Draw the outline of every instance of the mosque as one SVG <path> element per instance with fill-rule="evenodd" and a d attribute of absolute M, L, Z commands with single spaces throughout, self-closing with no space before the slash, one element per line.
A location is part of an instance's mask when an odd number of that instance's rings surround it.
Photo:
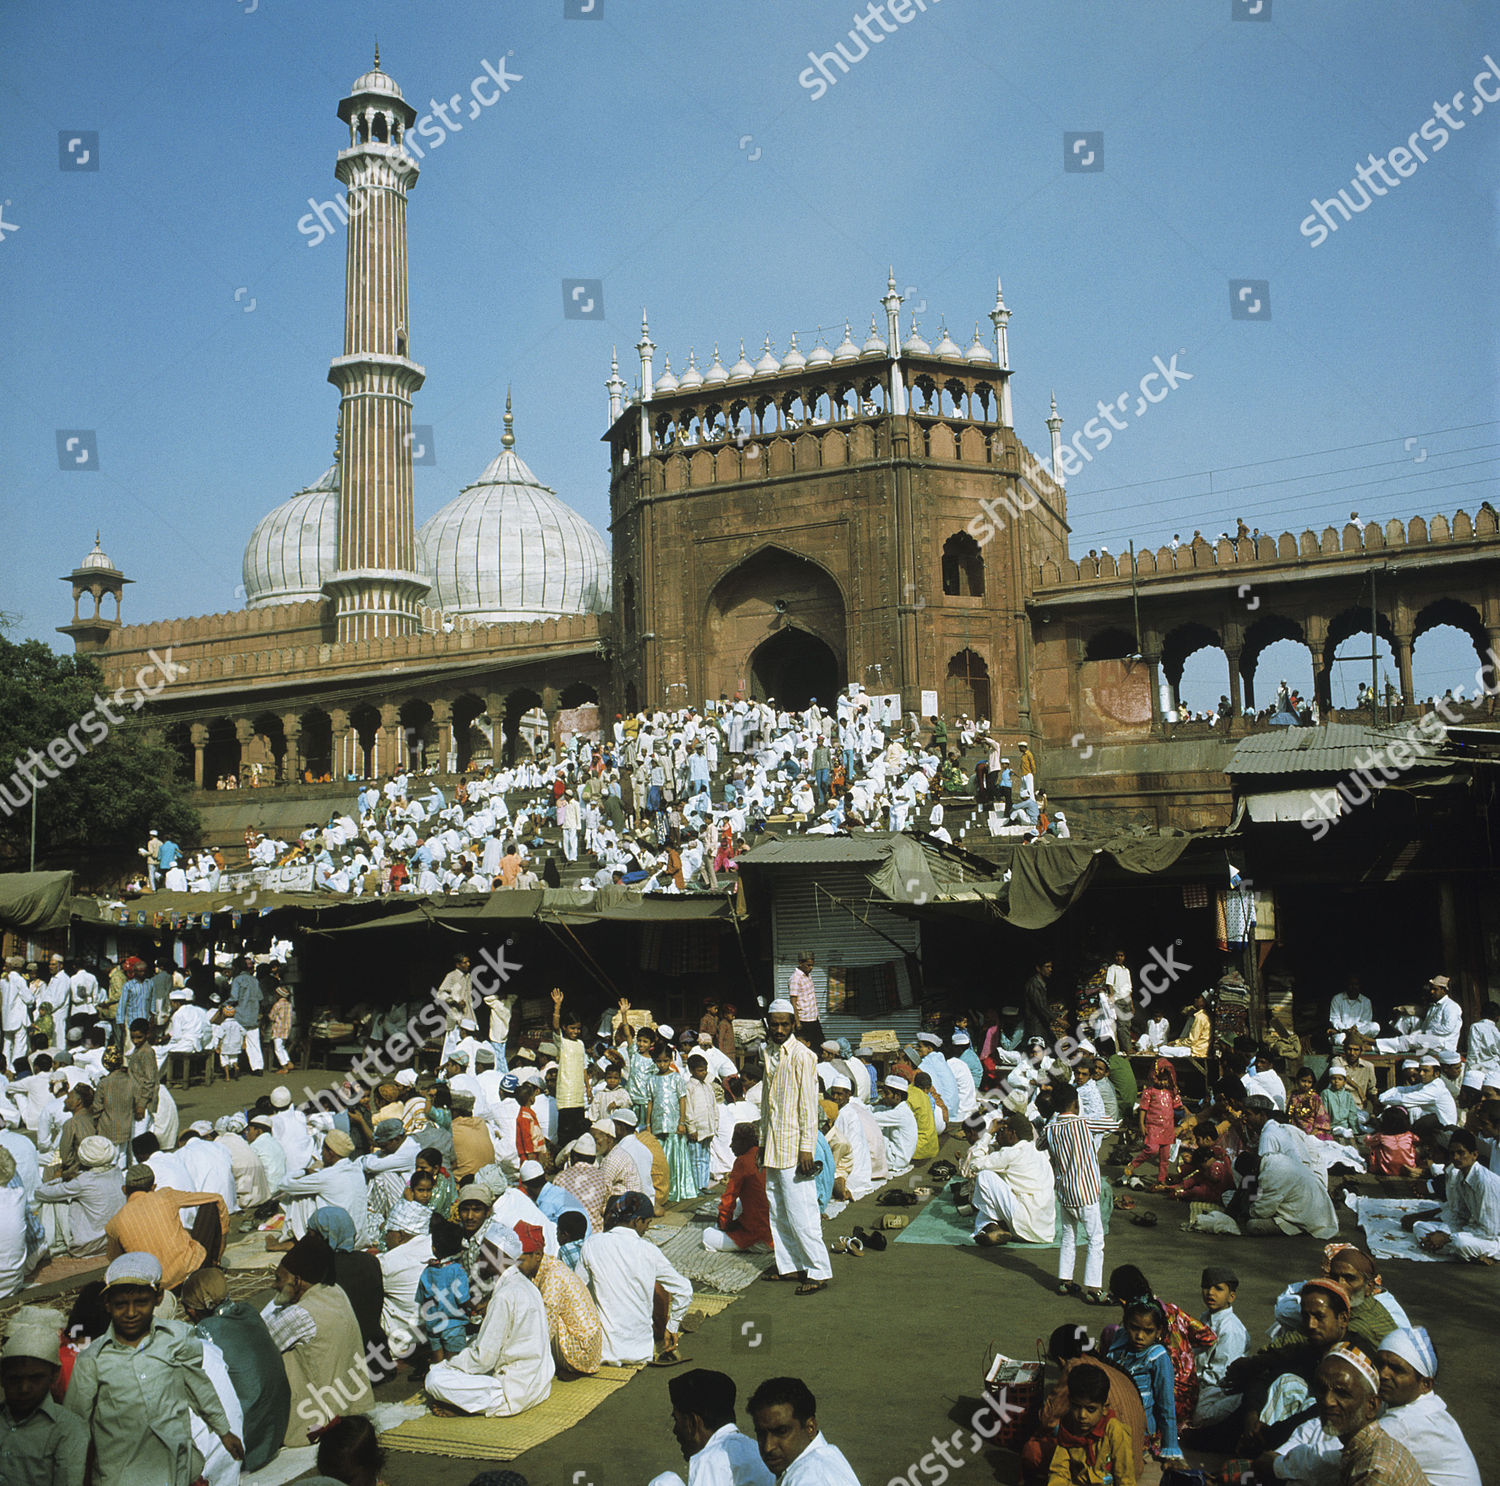
<path fill-rule="evenodd" d="M 1000 291 L 964 347 L 943 326 L 929 344 L 891 279 L 867 334 L 776 351 L 709 335 L 661 364 L 643 315 L 633 396 L 614 362 L 607 380 L 610 542 L 539 479 L 519 454 L 508 397 L 500 451 L 475 480 L 420 528 L 413 507 L 412 407 L 426 373 L 409 355 L 406 202 L 420 168 L 402 146 L 418 115 L 377 60 L 337 106 L 348 140 L 335 159 L 348 207 L 343 347 L 327 372 L 340 397 L 335 463 L 256 524 L 245 550 L 243 610 L 143 624 L 121 622 L 124 576 L 97 542 L 69 576 L 74 618 L 59 629 L 100 662 L 113 689 L 170 649 L 174 676 L 151 706 L 200 789 L 230 778 L 291 782 L 382 775 L 411 764 L 455 771 L 514 754 L 523 739 L 593 732 L 617 711 L 697 705 L 743 693 L 799 708 L 853 683 L 914 713 L 988 718 L 1006 742 L 1040 744 L 1052 788 L 1134 820 L 1194 827 L 1227 819 L 1226 729 L 1201 737 L 1176 719 L 1175 698 L 1187 657 L 1206 646 L 1222 650 L 1236 737 L 1265 647 L 1289 639 L 1307 648 L 1324 714 L 1336 646 L 1369 626 L 1379 568 L 1376 630 L 1393 648 L 1403 703 L 1414 703 L 1411 661 L 1416 639 L 1439 623 L 1464 629 L 1481 658 L 1500 643 L 1500 535 L 1493 510 L 1132 552 L 1070 557 L 1062 419 L 1052 402 L 1046 461 L 1021 442 L 1014 424 L 1008 309 Z"/>

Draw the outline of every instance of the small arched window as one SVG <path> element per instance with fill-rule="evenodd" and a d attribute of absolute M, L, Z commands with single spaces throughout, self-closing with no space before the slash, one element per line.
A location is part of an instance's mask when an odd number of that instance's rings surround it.
<path fill-rule="evenodd" d="M 958 532 L 949 537 L 944 546 L 942 558 L 942 591 L 947 596 L 982 596 L 985 590 L 983 558 L 977 540 L 967 532 Z"/>

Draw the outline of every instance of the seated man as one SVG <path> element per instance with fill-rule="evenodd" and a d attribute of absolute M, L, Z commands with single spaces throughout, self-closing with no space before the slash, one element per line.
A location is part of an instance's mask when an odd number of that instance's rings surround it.
<path fill-rule="evenodd" d="M 541 1294 L 547 1313 L 554 1364 L 560 1376 L 591 1375 L 598 1372 L 602 1357 L 602 1325 L 597 1308 L 585 1285 L 565 1262 L 545 1253 L 542 1230 L 525 1222 L 514 1225 L 524 1251 L 517 1265 Z"/>
<path fill-rule="evenodd" d="M 1427 1480 L 1407 1448 L 1390 1437 L 1376 1421 L 1380 1408 L 1378 1373 L 1362 1351 L 1346 1346 L 1335 1346 L 1319 1364 L 1313 1386 L 1319 1419 L 1325 1434 L 1338 1437 L 1343 1443 L 1340 1480 L 1347 1482 L 1390 1483 L 1394 1486 Z"/>
<path fill-rule="evenodd" d="M 1244 1233 L 1253 1236 L 1278 1236 L 1305 1233 L 1322 1240 L 1332 1239 L 1338 1234 L 1338 1218 L 1325 1182 L 1320 1175 L 1284 1153 L 1274 1151 L 1260 1157 L 1252 1152 L 1242 1153 L 1235 1164 L 1242 1177 L 1256 1176 L 1248 1204 Z"/>
<path fill-rule="evenodd" d="M 838 1111 L 827 1131 L 827 1140 L 835 1161 L 834 1199 L 842 1203 L 857 1201 L 870 1194 L 878 1185 L 872 1173 L 870 1152 L 865 1127 L 853 1105 L 853 1081 L 843 1073 L 835 1072 L 830 1079 L 826 1097 Z"/>
<path fill-rule="evenodd" d="M 317 1233 L 308 1233 L 285 1253 L 276 1271 L 277 1293 L 260 1314 L 280 1352 L 290 1391 L 291 1409 L 284 1444 L 288 1447 L 306 1445 L 309 1431 L 323 1427 L 336 1416 L 368 1412 L 374 1404 L 359 1324 L 345 1292 L 332 1282 L 335 1256 L 327 1240 Z"/>
<path fill-rule="evenodd" d="M 1438 1363 L 1434 1347 L 1424 1327 L 1397 1330 L 1383 1339 L 1375 1360 L 1380 1378 L 1379 1396 L 1385 1408 L 1378 1420 L 1383 1431 L 1411 1452 L 1431 1486 L 1480 1486 L 1480 1476 L 1475 1458 L 1442 1399 L 1432 1390 Z"/>
<path fill-rule="evenodd" d="M 217 1264 L 222 1254 L 229 1219 L 222 1198 L 213 1193 L 155 1190 L 155 1175 L 148 1165 L 133 1165 L 126 1173 L 124 1184 L 125 1204 L 106 1222 L 106 1256 L 112 1260 L 128 1252 L 153 1254 L 162 1271 L 162 1288 L 176 1290 L 190 1273 L 206 1264 Z M 198 1207 L 190 1233 L 184 1229 L 179 1217 L 182 1208 Z"/>
<path fill-rule="evenodd" d="M 784 1376 L 764 1380 L 747 1401 L 761 1460 L 775 1475 L 778 1481 L 806 1483 L 812 1486 L 859 1486 L 858 1480 L 842 1451 L 825 1438 L 817 1423 L 815 1397 L 802 1379 Z"/>
<path fill-rule="evenodd" d="M 1500 1259 L 1500 1176 L 1481 1163 L 1477 1139 L 1468 1129 L 1454 1130 L 1449 1141 L 1450 1167 L 1447 1178 L 1445 1206 L 1405 1215 L 1400 1222 L 1404 1230 L 1417 1233 L 1420 1246 L 1427 1252 L 1489 1265 Z"/>
<path fill-rule="evenodd" d="M 917 1119 L 909 1100 L 910 1084 L 906 1078 L 892 1074 L 881 1080 L 879 1105 L 870 1113 L 883 1135 L 888 1173 L 891 1178 L 903 1177 L 912 1169 L 919 1138 Z"/>
<path fill-rule="evenodd" d="M 705 1249 L 724 1252 L 766 1252 L 773 1244 L 765 1177 L 758 1163 L 758 1131 L 755 1125 L 747 1123 L 735 1126 L 731 1147 L 735 1157 L 719 1207 L 716 1226 L 704 1229 L 702 1242 Z"/>
<path fill-rule="evenodd" d="M 322 1207 L 339 1207 L 349 1214 L 358 1236 L 364 1238 L 369 1219 L 368 1187 L 364 1173 L 350 1158 L 354 1148 L 351 1136 L 335 1128 L 324 1137 L 320 1163 L 304 1175 L 286 1178 L 280 1187 L 286 1217 L 285 1230 L 291 1239 L 278 1242 L 268 1241 L 267 1248 L 286 1249 L 305 1235 L 312 1215 Z"/>
<path fill-rule="evenodd" d="M 44 1182 L 37 1189 L 37 1202 L 67 1205 L 65 1209 L 69 1237 L 67 1252 L 70 1257 L 85 1257 L 104 1254 L 106 1245 L 106 1226 L 124 1204 L 125 1199 L 116 1165 L 116 1151 L 112 1142 L 99 1134 L 85 1137 L 78 1149 L 80 1173 L 72 1179 Z"/>
<path fill-rule="evenodd" d="M 691 1486 L 728 1486 L 773 1486 L 775 1478 L 763 1462 L 755 1441 L 738 1430 L 735 1421 L 736 1385 L 728 1375 L 702 1368 L 668 1378 L 673 1434 L 688 1465 L 688 1480 Z M 666 1471 L 653 1478 L 649 1486 L 684 1486 L 681 1476 Z"/>
<path fill-rule="evenodd" d="M 675 1354 L 678 1327 L 692 1297 L 692 1286 L 645 1235 L 656 1213 L 650 1198 L 636 1191 L 612 1198 L 606 1208 L 605 1230 L 584 1241 L 576 1269 L 577 1276 L 587 1285 L 599 1311 L 604 1333 L 602 1361 L 610 1365 L 629 1365 L 653 1361 L 653 1341 L 660 1342 L 663 1359 Z"/>
<path fill-rule="evenodd" d="M 1038 1148 L 1029 1123 L 1019 1114 L 1009 1113 L 992 1127 L 990 1148 L 982 1150 L 977 1145 L 964 1162 L 974 1176 L 974 1241 L 987 1247 L 1013 1239 L 1029 1243 L 1051 1243 L 1055 1235 L 1056 1200 L 1053 1168 L 1049 1157 Z"/>
<path fill-rule="evenodd" d="M 425 1387 L 434 1401 L 434 1413 L 445 1416 L 462 1413 L 494 1417 L 515 1415 L 548 1399 L 555 1373 L 546 1308 L 541 1295 L 518 1265 L 525 1250 L 521 1237 L 511 1228 L 497 1228 L 489 1231 L 481 1251 L 481 1284 L 494 1283 L 477 1337 L 456 1358 L 434 1364 L 427 1374 Z"/>
<path fill-rule="evenodd" d="M 1381 1054 L 1404 1053 L 1432 1053 L 1457 1048 L 1462 1029 L 1462 1009 L 1449 995 L 1450 982 L 1448 976 L 1433 976 L 1426 984 L 1428 1003 L 1419 1021 L 1408 1030 L 1403 1029 L 1395 1035 L 1377 1039 L 1376 1050 Z"/>

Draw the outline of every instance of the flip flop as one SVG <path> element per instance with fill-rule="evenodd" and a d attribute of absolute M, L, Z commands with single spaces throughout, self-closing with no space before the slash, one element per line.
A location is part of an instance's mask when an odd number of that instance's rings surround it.
<path fill-rule="evenodd" d="M 827 1289 L 830 1283 L 827 1279 L 820 1281 L 805 1281 L 798 1286 L 794 1293 L 799 1296 L 808 1295 Z"/>
<path fill-rule="evenodd" d="M 1133 1209 L 1136 1205 L 1134 1199 L 1128 1195 L 1124 1195 L 1115 1200 L 1115 1207 L 1124 1210 L 1128 1210 Z"/>
<path fill-rule="evenodd" d="M 1145 1228 L 1155 1227 L 1159 1223 L 1158 1215 L 1153 1212 L 1143 1211 L 1133 1215 L 1130 1220 L 1133 1225 Z"/>
<path fill-rule="evenodd" d="M 653 1359 L 648 1365 L 659 1368 L 667 1368 L 679 1366 L 691 1361 L 692 1359 L 679 1355 L 675 1349 L 671 1352 L 663 1354 Z"/>
<path fill-rule="evenodd" d="M 768 1270 L 760 1277 L 762 1282 L 800 1282 L 803 1276 L 795 1272 L 783 1274 L 775 1270 Z"/>

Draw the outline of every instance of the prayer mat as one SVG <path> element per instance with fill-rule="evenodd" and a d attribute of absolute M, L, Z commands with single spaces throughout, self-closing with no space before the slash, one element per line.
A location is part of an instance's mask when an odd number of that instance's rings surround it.
<path fill-rule="evenodd" d="M 555 1380 L 548 1399 L 515 1417 L 460 1416 L 442 1419 L 429 1413 L 381 1434 L 380 1444 L 389 1450 L 472 1459 L 510 1461 L 582 1420 L 609 1396 L 630 1381 L 640 1368 L 603 1366 L 594 1376 Z"/>
<path fill-rule="evenodd" d="M 946 1187 L 934 1195 L 921 1209 L 905 1229 L 894 1235 L 894 1241 L 933 1245 L 965 1245 L 973 1243 L 974 1216 L 959 1214 L 951 1193 Z M 1101 1216 L 1105 1234 L 1109 1232 L 1114 1199 L 1107 1184 L 1102 1187 Z M 996 1248 L 1029 1249 L 1056 1249 L 1057 1242 L 1038 1244 L 1013 1241 Z M 1060 1216 L 1056 1231 L 1061 1231 Z"/>
<path fill-rule="evenodd" d="M 744 1290 L 776 1262 L 773 1253 L 718 1252 L 705 1249 L 702 1243 L 703 1226 L 691 1223 L 684 1227 L 665 1228 L 655 1223 L 647 1234 L 679 1272 L 693 1283 L 694 1288 L 732 1295 Z"/>
<path fill-rule="evenodd" d="M 684 1319 L 692 1318 L 695 1314 L 705 1319 L 720 1313 L 737 1300 L 740 1296 L 703 1293 L 695 1293 Z"/>
<path fill-rule="evenodd" d="M 226 1270 L 255 1270 L 274 1271 L 284 1257 L 282 1253 L 267 1250 L 265 1246 L 265 1235 L 260 1232 L 253 1232 L 246 1237 L 227 1246 L 220 1261 L 220 1267 Z"/>
<path fill-rule="evenodd" d="M 1370 1255 L 1378 1259 L 1400 1259 L 1418 1262 L 1453 1262 L 1440 1255 L 1430 1254 L 1420 1248 L 1416 1236 L 1400 1228 L 1400 1217 L 1413 1212 L 1429 1211 L 1438 1204 L 1431 1198 L 1390 1199 L 1354 1196 L 1348 1193 L 1347 1202 L 1354 1209 L 1357 1223 L 1364 1230 Z"/>

